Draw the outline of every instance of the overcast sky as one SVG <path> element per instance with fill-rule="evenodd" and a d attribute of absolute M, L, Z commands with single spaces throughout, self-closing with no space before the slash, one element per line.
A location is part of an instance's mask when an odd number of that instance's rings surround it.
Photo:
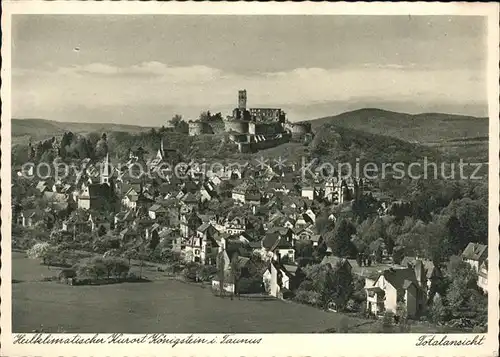
<path fill-rule="evenodd" d="M 487 116 L 486 74 L 486 20 L 480 17 L 412 16 L 251 16 L 116 15 L 13 15 L 12 51 L 12 110 L 14 118 L 30 117 L 65 121 L 110 122 L 145 125 L 160 125 L 177 112 L 187 119 L 195 118 L 201 110 L 223 111 L 226 115 L 237 103 L 237 89 L 248 89 L 248 106 L 281 106 L 293 121 L 325 116 L 363 107 L 371 107 L 415 113 L 422 112 L 445 112 Z"/>

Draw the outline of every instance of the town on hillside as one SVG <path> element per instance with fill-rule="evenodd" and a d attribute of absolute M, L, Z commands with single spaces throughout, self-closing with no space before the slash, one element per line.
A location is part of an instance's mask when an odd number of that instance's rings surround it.
<path fill-rule="evenodd" d="M 326 177 L 319 172 L 308 180 L 304 180 L 299 169 L 300 162 L 259 162 L 250 160 L 246 165 L 219 164 L 207 169 L 194 164 L 180 165 L 190 154 L 169 146 L 162 137 L 156 152 L 150 153 L 142 147 L 132 147 L 122 159 L 111 158 L 106 132 L 76 156 L 71 154 L 75 143 L 82 143 L 75 133 L 67 133 L 48 144 L 29 146 L 28 154 L 34 165 L 28 170 L 16 169 L 12 176 L 12 246 L 15 254 L 23 254 L 47 268 L 44 279 L 56 289 L 77 289 L 82 285 L 101 286 L 155 281 L 155 288 L 172 280 L 207 288 L 197 293 L 205 294 L 209 289 L 215 298 L 235 302 L 244 300 L 257 306 L 268 299 L 312 307 L 319 313 L 346 318 L 333 326 L 317 326 L 317 330 L 330 328 L 330 332 L 357 332 L 350 319 L 358 326 L 369 326 L 371 332 L 442 331 L 487 331 L 488 254 L 487 239 L 487 192 L 483 183 L 444 181 L 425 184 L 420 181 L 409 183 L 410 196 L 396 197 L 386 194 L 387 183 L 337 172 Z M 246 108 L 246 90 L 239 91 L 238 106 L 227 119 L 190 122 L 184 136 L 208 135 L 220 122 L 241 154 L 280 145 L 292 138 L 308 141 L 313 134 L 308 123 L 290 125 L 282 109 Z M 150 283 L 137 285 L 147 299 Z M 41 175 L 40 169 L 48 154 L 52 158 Z M 61 172 L 64 163 L 78 169 Z M 175 125 L 179 126 L 184 122 L 177 117 Z M 35 331 L 41 326 L 28 326 Z"/>

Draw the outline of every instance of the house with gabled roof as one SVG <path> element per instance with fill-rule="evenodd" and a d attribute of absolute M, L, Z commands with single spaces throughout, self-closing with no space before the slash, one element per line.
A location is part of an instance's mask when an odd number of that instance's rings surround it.
<path fill-rule="evenodd" d="M 293 236 L 295 240 L 308 241 L 315 247 L 322 243 L 323 239 L 321 235 L 316 233 L 313 226 L 309 226 L 302 228 L 295 230 L 294 229 L 294 234 Z"/>
<path fill-rule="evenodd" d="M 241 184 L 233 188 L 232 193 L 232 199 L 239 203 L 243 203 L 260 204 L 261 200 L 261 193 L 256 185 L 247 181 L 243 181 Z"/>
<path fill-rule="evenodd" d="M 189 192 L 182 196 L 181 200 L 181 204 L 192 208 L 196 208 L 197 207 L 199 202 L 200 202 L 200 196 L 193 193 Z"/>
<path fill-rule="evenodd" d="M 303 280 L 305 276 L 299 266 L 292 264 L 284 264 L 280 259 L 279 255 L 271 261 L 268 267 L 263 274 L 263 282 L 266 292 L 270 295 L 282 299 L 285 291 L 293 291 L 298 288 L 298 287 Z"/>
<path fill-rule="evenodd" d="M 261 242 L 263 257 L 267 257 L 267 259 L 277 259 L 278 255 L 282 261 L 293 262 L 295 261 L 295 251 L 293 245 L 293 240 L 290 235 L 283 235 L 280 231 L 276 230 L 276 231 L 267 232 Z"/>
<path fill-rule="evenodd" d="M 240 234 L 241 233 L 245 231 L 247 227 L 247 223 L 245 217 L 234 217 L 233 219 L 229 220 L 226 221 L 224 225 L 224 230 L 228 233 L 232 235 Z"/>
<path fill-rule="evenodd" d="M 122 204 L 126 207 L 130 209 L 135 209 L 137 208 L 137 204 L 139 197 L 139 193 L 132 187 L 130 187 L 124 196 L 122 200 Z"/>
<path fill-rule="evenodd" d="M 416 274 L 417 272 L 410 268 L 391 268 L 381 272 L 378 276 L 373 284 L 365 285 L 365 289 L 367 294 L 367 310 L 376 315 L 380 315 L 386 311 L 397 312 L 398 303 L 404 304 L 408 317 L 415 317 L 421 312 L 422 308 L 426 301 L 426 295 L 418 282 Z"/>
<path fill-rule="evenodd" d="M 112 196 L 112 192 L 111 187 L 107 184 L 91 184 L 84 187 L 78 198 L 78 208 L 86 210 L 92 210 L 96 209 L 99 210 L 109 202 Z"/>
<path fill-rule="evenodd" d="M 35 225 L 38 222 L 43 220 L 43 212 L 38 209 L 25 209 L 27 210 L 22 210 L 22 211 L 19 218 L 22 226 L 25 227 L 31 227 Z"/>
<path fill-rule="evenodd" d="M 433 287 L 437 285 L 443 277 L 443 274 L 440 267 L 434 264 L 431 260 L 407 256 L 403 258 L 403 259 L 400 265 L 406 267 L 413 269 L 416 271 L 417 280 L 420 280 L 419 284 L 423 290 L 425 290 L 428 296 L 430 292 L 434 290 Z"/>
<path fill-rule="evenodd" d="M 469 243 L 465 249 L 462 254 L 462 259 L 472 267 L 478 272 L 481 265 L 488 257 L 488 249 L 487 245 L 476 243 Z"/>
<path fill-rule="evenodd" d="M 168 209 L 157 203 L 154 203 L 148 210 L 148 216 L 153 220 L 166 217 L 168 213 Z"/>
<path fill-rule="evenodd" d="M 201 264 L 213 264 L 219 248 L 218 236 L 219 232 L 209 223 L 203 223 L 196 229 L 196 235 L 189 237 L 186 241 L 184 252 L 185 261 L 197 262 Z"/>

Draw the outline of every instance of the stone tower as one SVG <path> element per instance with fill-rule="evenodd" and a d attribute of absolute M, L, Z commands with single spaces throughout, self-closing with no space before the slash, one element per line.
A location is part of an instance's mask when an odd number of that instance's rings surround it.
<path fill-rule="evenodd" d="M 242 110 L 242 111 L 246 110 L 247 102 L 247 91 L 245 90 L 239 90 L 238 95 L 238 109 Z"/>

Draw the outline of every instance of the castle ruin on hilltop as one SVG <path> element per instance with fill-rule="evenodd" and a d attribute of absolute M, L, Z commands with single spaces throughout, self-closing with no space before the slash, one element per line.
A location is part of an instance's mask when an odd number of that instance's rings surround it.
<path fill-rule="evenodd" d="M 223 131 L 229 134 L 230 140 L 236 144 L 240 152 L 247 153 L 277 146 L 288 142 L 292 139 L 299 140 L 303 140 L 311 135 L 311 127 L 310 123 L 291 123 L 287 121 L 286 114 L 281 108 L 247 108 L 247 90 L 240 90 L 238 93 L 238 106 L 233 109 L 232 115 L 227 118 L 223 123 L 210 123 L 199 121 L 189 122 L 189 135 L 211 134 Z"/>

